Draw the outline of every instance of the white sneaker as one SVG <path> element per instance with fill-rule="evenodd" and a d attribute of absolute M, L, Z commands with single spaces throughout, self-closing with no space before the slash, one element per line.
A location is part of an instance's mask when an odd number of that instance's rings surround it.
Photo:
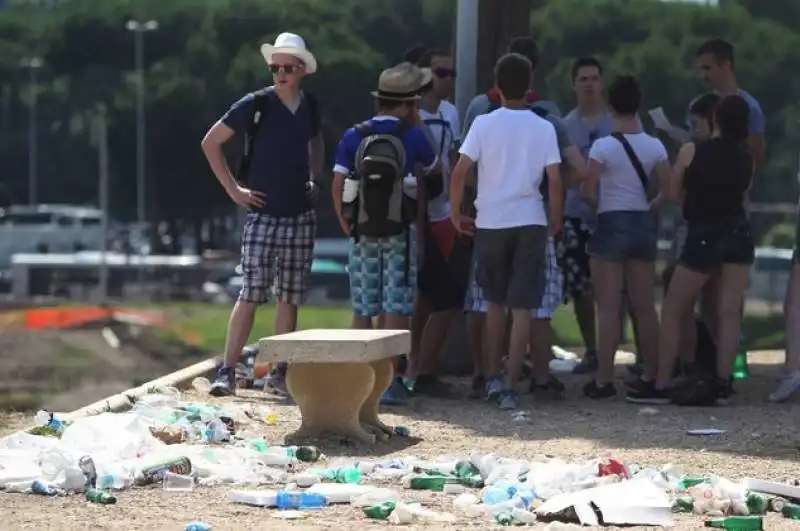
<path fill-rule="evenodd" d="M 800 371 L 795 371 L 795 372 L 785 375 L 781 380 L 779 387 L 768 397 L 770 402 L 775 402 L 777 403 L 784 402 L 789 399 L 792 395 L 800 389 Z"/>

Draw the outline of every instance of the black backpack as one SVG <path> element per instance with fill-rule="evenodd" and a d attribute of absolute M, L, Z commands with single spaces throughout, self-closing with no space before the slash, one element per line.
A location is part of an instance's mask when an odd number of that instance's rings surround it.
<path fill-rule="evenodd" d="M 541 118 L 546 120 L 551 113 L 544 107 L 536 105 L 536 101 L 526 105 L 529 109 Z M 540 193 L 545 202 L 548 200 L 549 192 L 548 178 L 546 172 L 544 172 L 540 185 Z M 490 106 L 487 112 L 488 113 L 495 111 L 502 106 L 497 103 L 490 97 Z"/>
<path fill-rule="evenodd" d="M 392 131 L 384 133 L 378 133 L 370 122 L 363 122 L 354 128 L 362 139 L 354 156 L 355 166 L 354 172 L 359 181 L 358 203 L 353 221 L 355 232 L 358 236 L 373 237 L 386 237 L 399 235 L 407 232 L 408 226 L 412 218 L 403 192 L 403 180 L 405 176 L 406 151 L 402 141 L 402 136 L 409 126 L 401 120 Z"/>
<path fill-rule="evenodd" d="M 248 183 L 248 174 L 252 158 L 252 154 L 255 138 L 258 133 L 260 126 L 268 112 L 274 91 L 274 87 L 267 87 L 253 93 L 252 113 L 245 129 L 244 149 L 236 171 L 236 179 L 239 184 L 246 187 Z M 313 95 L 303 92 L 303 96 L 306 101 L 313 124 L 319 111 L 319 107 L 318 102 Z"/>

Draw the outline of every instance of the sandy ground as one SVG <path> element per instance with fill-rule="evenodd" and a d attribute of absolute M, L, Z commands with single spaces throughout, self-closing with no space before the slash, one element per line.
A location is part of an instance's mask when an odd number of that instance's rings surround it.
<path fill-rule="evenodd" d="M 535 403 L 527 397 L 522 407 L 530 410 L 533 422 L 529 425 L 515 425 L 508 415 L 483 402 L 425 400 L 419 399 L 409 406 L 385 412 L 384 422 L 409 427 L 412 437 L 378 444 L 373 448 L 346 447 L 334 441 L 322 442 L 323 451 L 331 457 L 378 458 L 412 454 L 417 456 L 466 455 L 473 451 L 494 452 L 504 456 L 520 458 L 545 453 L 576 461 L 607 455 L 628 463 L 658 466 L 671 462 L 682 465 L 687 473 L 723 475 L 735 479 L 749 476 L 782 481 L 800 476 L 800 404 L 766 405 L 765 397 L 773 386 L 782 354 L 774 352 L 751 356 L 754 378 L 737 385 L 739 392 L 730 407 L 708 409 L 663 407 L 654 412 L 624 402 L 621 397 L 609 402 L 591 402 L 578 396 L 581 380 L 570 377 L 570 397 L 561 403 Z M 358 511 L 343 505 L 312 513 L 305 521 L 283 521 L 274 517 L 276 511 L 233 505 L 227 498 L 228 487 L 198 488 L 190 493 L 165 492 L 156 488 L 136 489 L 120 493 L 117 506 L 88 505 L 81 497 L 47 498 L 25 495 L 3 494 L 0 504 L 0 529 L 76 530 L 180 530 L 189 521 L 202 520 L 213 525 L 215 530 L 316 529 L 379 529 L 389 524 L 365 519 Z M 296 407 L 267 398 L 260 392 L 240 393 L 239 401 L 270 401 L 278 418 L 278 425 L 262 429 L 269 441 L 279 444 L 284 435 L 300 425 Z M 430 492 L 406 491 L 407 499 L 420 501 L 437 510 L 451 510 L 451 497 Z M 456 524 L 407 525 L 406 529 L 493 529 L 499 526 L 461 518 Z M 800 529 L 800 523 L 771 516 L 764 522 L 767 530 Z M 690 437 L 685 430 L 710 427 L 727 430 L 724 436 Z M 700 519 L 681 516 L 675 529 L 684 531 L 702 528 Z M 4 431 L 20 425 L 20 416 L 3 418 Z M 187 399 L 205 399 L 187 392 Z"/>

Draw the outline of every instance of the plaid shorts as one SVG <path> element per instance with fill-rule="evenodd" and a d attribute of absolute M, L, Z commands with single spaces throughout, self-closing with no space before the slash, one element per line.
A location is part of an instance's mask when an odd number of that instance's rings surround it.
<path fill-rule="evenodd" d="M 313 260 L 314 241 L 316 230 L 316 216 L 313 210 L 294 217 L 276 217 L 258 213 L 247 213 L 242 238 L 241 256 L 243 284 L 239 297 L 242 301 L 261 304 L 267 302 L 271 289 L 278 301 L 298 305 L 303 302 L 308 290 L 308 280 Z"/>
<path fill-rule="evenodd" d="M 563 299 L 564 279 L 561 270 L 558 265 L 556 249 L 551 237 L 547 245 L 547 261 L 545 275 L 546 281 L 544 294 L 539 308 L 531 310 L 531 317 L 537 319 L 551 319 Z M 473 265 L 470 284 L 465 303 L 465 311 L 486 313 L 487 305 L 483 297 L 482 290 L 474 278 L 474 263 Z"/>
<path fill-rule="evenodd" d="M 348 265 L 352 305 L 354 314 L 359 317 L 376 317 L 382 314 L 391 314 L 403 316 L 412 316 L 417 291 L 416 234 L 415 226 L 411 225 L 406 233 L 395 236 L 378 238 L 370 237 L 359 237 L 357 242 L 351 238 Z"/>

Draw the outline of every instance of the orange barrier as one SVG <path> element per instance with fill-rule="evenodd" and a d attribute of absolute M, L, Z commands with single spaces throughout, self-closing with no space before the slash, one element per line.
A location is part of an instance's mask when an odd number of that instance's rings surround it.
<path fill-rule="evenodd" d="M 150 310 L 140 310 L 125 308 L 109 308 L 97 306 L 76 306 L 74 307 L 40 308 L 11 312 L 0 315 L 0 326 L 22 323 L 25 329 L 34 331 L 36 330 L 72 328 L 110 319 L 115 319 L 125 322 L 133 322 L 146 326 L 160 327 L 168 330 L 192 346 L 198 346 L 201 341 L 199 334 L 183 327 L 169 324 L 161 312 Z"/>
<path fill-rule="evenodd" d="M 70 328 L 108 319 L 113 316 L 113 310 L 107 308 L 87 306 L 89 307 L 69 307 L 32 309 L 24 310 L 24 327 L 29 330 L 37 330 L 57 328 Z"/>

